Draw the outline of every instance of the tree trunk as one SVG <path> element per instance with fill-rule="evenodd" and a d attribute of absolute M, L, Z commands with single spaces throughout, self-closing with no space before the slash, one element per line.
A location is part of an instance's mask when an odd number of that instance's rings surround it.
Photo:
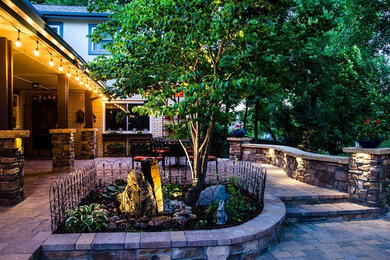
<path fill-rule="evenodd" d="M 258 141 L 258 127 L 259 117 L 260 101 L 261 100 L 257 99 L 255 104 L 254 111 L 254 116 L 255 114 L 254 119 L 254 143 L 257 143 Z"/>
<path fill-rule="evenodd" d="M 246 100 L 245 109 L 243 121 L 243 128 L 246 129 L 247 122 L 248 110 L 249 103 L 248 100 Z"/>

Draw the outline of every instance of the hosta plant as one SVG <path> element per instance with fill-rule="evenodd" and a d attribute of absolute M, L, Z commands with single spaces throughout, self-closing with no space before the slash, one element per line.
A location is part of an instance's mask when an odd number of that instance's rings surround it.
<path fill-rule="evenodd" d="M 66 221 L 65 226 L 67 231 L 72 232 L 78 233 L 83 232 L 94 232 L 101 231 L 107 228 L 107 223 L 108 219 L 102 209 L 100 209 L 100 205 L 96 203 L 91 203 L 93 204 L 79 206 L 72 210 L 68 211 L 69 216 Z"/>

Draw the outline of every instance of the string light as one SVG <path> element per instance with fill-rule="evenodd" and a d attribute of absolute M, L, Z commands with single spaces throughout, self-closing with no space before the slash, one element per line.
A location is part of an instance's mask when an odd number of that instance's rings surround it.
<path fill-rule="evenodd" d="M 20 46 L 21 48 L 20 34 L 20 30 L 18 30 L 18 37 L 15 43 L 15 46 L 19 48 Z"/>
<path fill-rule="evenodd" d="M 78 71 L 76 69 L 76 76 L 75 77 L 76 81 L 79 81 Z"/>
<path fill-rule="evenodd" d="M 34 53 L 35 56 L 39 56 L 39 51 L 38 46 L 39 44 L 37 40 L 36 42 L 36 48 L 34 52 Z"/>
<path fill-rule="evenodd" d="M 53 56 L 52 58 L 52 53 L 50 53 L 51 58 L 49 62 L 49 65 L 53 67 L 54 65 Z"/>
<path fill-rule="evenodd" d="M 82 75 L 80 82 L 79 81 L 80 85 L 83 85 L 83 77 Z"/>
<path fill-rule="evenodd" d="M 102 97 L 104 95 L 101 93 L 99 93 L 99 96 Z"/>
<path fill-rule="evenodd" d="M 98 93 L 98 91 L 95 87 L 94 92 L 94 93 Z"/>
<path fill-rule="evenodd" d="M 86 87 L 89 88 L 88 79 L 87 79 L 86 83 Z"/>
<path fill-rule="evenodd" d="M 68 71 L 66 75 L 67 75 L 68 79 L 70 76 L 71 78 L 70 67 L 68 67 Z"/>
<path fill-rule="evenodd" d="M 63 71 L 62 60 L 63 59 L 60 59 L 60 62 L 59 71 L 63 72 L 61 71 Z"/>

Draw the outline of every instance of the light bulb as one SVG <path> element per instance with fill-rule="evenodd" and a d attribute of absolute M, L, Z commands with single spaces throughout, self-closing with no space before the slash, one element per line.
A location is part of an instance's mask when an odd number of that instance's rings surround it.
<path fill-rule="evenodd" d="M 63 71 L 62 60 L 63 59 L 60 59 L 60 62 L 59 71 L 63 72 L 61 71 Z"/>
<path fill-rule="evenodd" d="M 18 37 L 16 41 L 15 42 L 15 46 L 17 47 L 21 47 L 20 34 L 20 30 L 18 30 Z"/>
<path fill-rule="evenodd" d="M 86 87 L 89 88 L 88 80 L 87 78 Z"/>
<path fill-rule="evenodd" d="M 35 56 L 39 56 L 39 52 L 38 45 L 39 44 L 37 40 L 36 42 L 36 46 L 37 46 L 35 50 L 34 49 L 34 54 Z"/>
<path fill-rule="evenodd" d="M 99 96 L 102 97 L 104 95 L 101 93 L 99 93 Z"/>
<path fill-rule="evenodd" d="M 49 64 L 50 66 L 54 66 L 54 63 L 53 58 L 51 52 L 50 54 L 51 58 L 49 62 Z"/>
<path fill-rule="evenodd" d="M 96 89 L 94 89 L 94 93 L 98 93 L 98 90 Z"/>
<path fill-rule="evenodd" d="M 71 74 L 69 70 L 68 70 L 67 74 L 66 74 L 68 78 L 71 77 Z"/>
<path fill-rule="evenodd" d="M 83 86 L 83 81 L 82 80 L 79 82 L 81 86 L 82 84 Z"/>
<path fill-rule="evenodd" d="M 78 71 L 76 71 L 76 76 L 75 77 L 76 81 L 79 81 Z"/>
<path fill-rule="evenodd" d="M 88 87 L 88 90 L 91 91 L 92 89 L 92 87 Z"/>

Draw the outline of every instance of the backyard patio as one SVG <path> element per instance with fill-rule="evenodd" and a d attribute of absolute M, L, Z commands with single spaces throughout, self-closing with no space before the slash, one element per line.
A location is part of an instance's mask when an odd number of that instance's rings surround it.
<path fill-rule="evenodd" d="M 390 215 L 386 215 L 376 220 L 362 220 L 347 222 L 328 223 L 324 222 L 316 223 L 291 223 L 286 225 L 282 234 L 281 244 L 272 249 L 262 258 L 269 259 L 288 257 L 310 257 L 326 259 L 365 257 L 377 257 L 384 260 L 390 251 Z M 49 200 L 48 192 L 50 183 L 66 175 L 59 173 L 51 173 L 51 161 L 26 161 L 25 174 L 25 189 L 26 199 L 16 206 L 0 208 L 1 232 L 1 244 L 0 259 L 29 259 L 35 253 L 36 258 L 40 253 L 40 247 L 51 234 Z M 346 194 L 332 190 L 321 188 L 300 182 L 288 177 L 284 171 L 274 166 L 263 164 L 267 171 L 266 194 L 280 197 L 285 201 L 320 199 L 333 200 L 339 200 L 346 197 Z M 353 214 L 359 209 L 364 211 L 363 207 L 352 208 L 350 203 L 338 203 L 345 206 L 338 209 L 344 213 L 348 210 Z M 81 167 L 91 162 L 90 160 L 76 160 L 75 167 Z M 103 160 L 113 161 L 120 158 L 102 158 L 96 160 Z M 320 211 L 329 210 L 329 205 L 324 205 L 323 209 L 316 209 Z M 287 218 L 289 213 L 287 208 Z"/>

